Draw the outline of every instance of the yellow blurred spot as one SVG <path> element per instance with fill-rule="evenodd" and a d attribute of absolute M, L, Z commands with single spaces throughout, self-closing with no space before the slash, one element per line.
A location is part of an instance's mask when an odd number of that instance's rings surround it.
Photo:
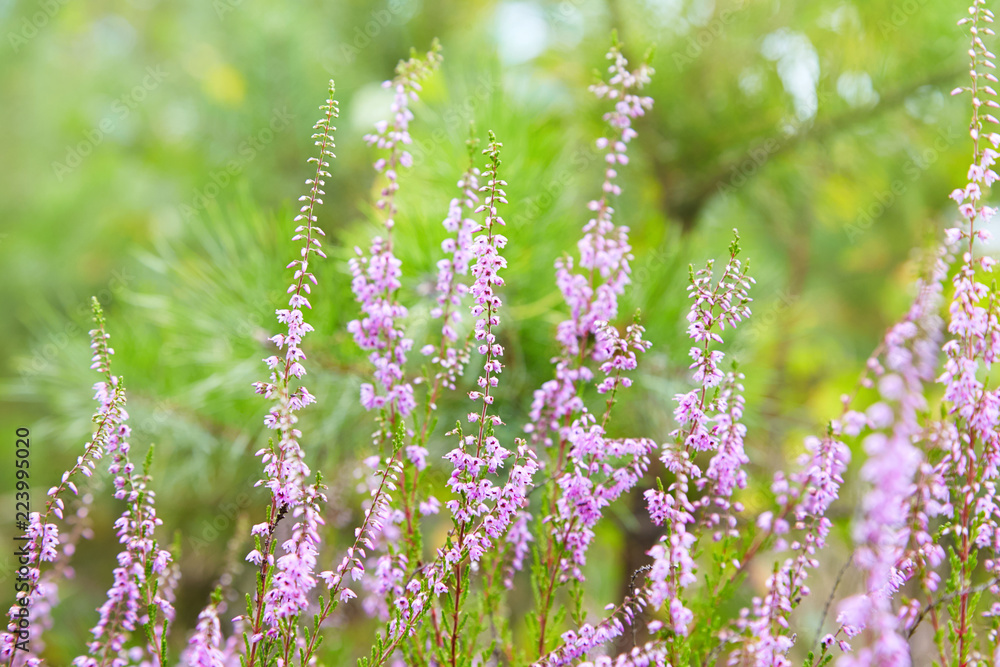
<path fill-rule="evenodd" d="M 859 189 L 855 180 L 839 174 L 831 174 L 821 183 L 818 193 L 819 205 L 823 213 L 820 218 L 827 228 L 835 228 L 839 226 L 848 226 L 857 224 L 858 219 L 862 204 L 867 204 L 858 196 Z"/>
<path fill-rule="evenodd" d="M 239 105 L 244 100 L 246 89 L 245 81 L 240 72 L 230 65 L 226 64 L 216 64 L 208 69 L 203 80 L 203 89 L 209 98 L 219 103 L 230 106 Z"/>

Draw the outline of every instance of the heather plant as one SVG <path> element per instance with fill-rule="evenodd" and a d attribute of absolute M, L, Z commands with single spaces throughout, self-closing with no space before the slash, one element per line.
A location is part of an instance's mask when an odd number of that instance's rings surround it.
<path fill-rule="evenodd" d="M 275 311 L 281 331 L 267 339 L 276 352 L 263 360 L 270 374 L 253 389 L 271 403 L 263 423 L 273 435 L 258 452 L 268 499 L 245 541 L 252 582 L 242 609 L 230 608 L 232 577 L 223 579 L 199 614 L 178 660 L 188 666 L 282 667 L 331 664 L 322 640 L 361 613 L 377 627 L 360 665 L 593 665 L 627 667 L 699 665 L 910 665 L 922 662 L 912 649 L 927 624 L 936 665 L 1000 665 L 1000 513 L 995 496 L 1000 452 L 1000 394 L 988 374 L 1000 351 L 1000 320 L 994 286 L 983 283 L 996 261 L 982 252 L 995 209 L 986 203 L 997 153 L 994 56 L 986 46 L 994 16 L 981 0 L 969 9 L 970 84 L 953 92 L 971 94 L 973 155 L 964 186 L 951 192 L 961 220 L 933 248 L 906 314 L 887 330 L 842 406 L 787 469 L 773 470 L 768 494 L 752 496 L 753 476 L 763 473 L 747 445 L 745 374 L 726 354 L 731 334 L 752 316 L 754 278 L 735 229 L 720 270 L 713 259 L 689 273 L 688 386 L 673 398 L 673 428 L 666 433 L 634 433 L 634 425 L 616 420 L 615 406 L 649 348 L 641 313 L 620 313 L 633 271 L 629 229 L 616 212 L 631 146 L 655 100 L 643 93 L 655 72 L 648 64 L 630 65 L 617 39 L 607 54 L 610 66 L 590 91 L 605 108 L 606 133 L 595 141 L 604 180 L 588 207 L 575 250 L 554 262 L 554 279 L 565 304 L 552 336 L 551 377 L 518 407 L 499 399 L 504 376 L 507 261 L 519 238 L 506 235 L 507 180 L 519 177 L 503 164 L 503 142 L 492 132 L 468 140 L 469 163 L 455 166 L 456 190 L 446 210 L 432 294 L 412 293 L 393 233 L 409 219 L 398 197 L 401 171 L 413 167 L 411 128 L 422 85 L 442 64 L 440 45 L 400 63 L 386 87 L 392 95 L 388 114 L 364 138 L 375 153 L 377 234 L 349 260 L 350 288 L 359 312 L 346 329 L 371 366 L 357 396 L 374 429 L 359 472 L 365 496 L 355 528 L 342 545 L 326 527 L 332 512 L 322 474 L 310 468 L 311 435 L 298 429 L 298 412 L 318 401 L 305 387 L 311 289 L 330 288 L 317 280 L 313 263 L 326 258 L 318 215 L 332 167 L 337 104 L 332 83 L 313 137 L 318 150 L 294 226 L 287 306 Z M 25 529 L 19 592 L 0 642 L 0 664 L 40 665 L 43 646 L 25 628 L 52 627 L 49 615 L 78 540 L 89 535 L 87 481 L 107 455 L 114 497 L 126 505 L 114 528 L 123 548 L 85 653 L 72 663 L 84 667 L 172 664 L 167 637 L 174 617 L 177 555 L 159 546 L 149 450 L 141 473 L 132 461 L 123 380 L 112 373 L 105 320 L 95 299 L 92 368 L 98 372 L 94 436 Z M 640 498 L 659 535 L 619 599 L 600 599 L 588 581 L 588 555 L 612 506 L 631 496 Z M 850 567 L 861 575 L 861 591 L 830 590 L 816 641 L 798 613 L 816 570 L 834 567 L 831 517 L 848 484 L 858 487 Z M 437 418 L 444 404 L 459 405 L 464 418 L 442 427 Z M 423 298 L 433 325 L 421 328 L 412 320 Z M 850 465 L 855 443 L 866 455 L 853 477 Z M 519 583 L 527 583 L 531 602 L 515 599 Z M 769 573 L 761 582 L 748 576 L 754 568 Z"/>

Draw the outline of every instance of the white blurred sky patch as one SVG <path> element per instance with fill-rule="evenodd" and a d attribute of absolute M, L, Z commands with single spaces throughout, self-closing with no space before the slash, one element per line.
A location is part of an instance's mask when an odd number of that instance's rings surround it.
<path fill-rule="evenodd" d="M 650 21 L 661 31 L 666 31 L 672 33 L 676 36 L 683 36 L 691 32 L 693 27 L 705 27 L 715 15 L 715 0 L 642 0 Z"/>
<path fill-rule="evenodd" d="M 816 115 L 818 103 L 817 89 L 820 73 L 819 59 L 815 49 L 806 35 L 786 28 L 781 28 L 765 36 L 761 45 L 761 53 L 767 59 L 776 63 L 777 72 L 785 90 L 792 98 L 796 117 L 799 122 L 807 121 Z"/>
<path fill-rule="evenodd" d="M 655 24 L 659 30 L 667 30 L 677 35 L 682 35 L 689 31 L 690 25 L 684 17 L 685 0 L 644 0 L 644 5 L 648 13 L 651 22 Z"/>
<path fill-rule="evenodd" d="M 833 9 L 825 11 L 818 21 L 819 26 L 830 30 L 839 34 L 843 34 L 852 31 L 862 32 L 864 26 L 857 8 L 853 3 L 844 3 Z"/>
<path fill-rule="evenodd" d="M 505 65 L 515 65 L 531 61 L 543 53 L 549 45 L 549 26 L 542 8 L 531 2 L 504 2 L 497 7 L 495 21 L 495 31 L 499 56 Z"/>
<path fill-rule="evenodd" d="M 138 38 L 138 33 L 132 24 L 123 16 L 116 14 L 106 14 L 93 22 L 90 27 L 90 34 L 93 48 L 105 58 L 118 59 L 125 57 L 134 49 Z"/>
<path fill-rule="evenodd" d="M 702 27 L 706 25 L 712 20 L 715 10 L 715 0 L 692 0 L 687 3 L 689 9 L 686 13 L 686 17 L 689 22 L 695 26 Z"/>
<path fill-rule="evenodd" d="M 879 94 L 875 91 L 871 77 L 867 72 L 858 72 L 848 71 L 842 73 L 838 78 L 836 87 L 839 96 L 853 108 L 874 106 L 880 99 Z"/>

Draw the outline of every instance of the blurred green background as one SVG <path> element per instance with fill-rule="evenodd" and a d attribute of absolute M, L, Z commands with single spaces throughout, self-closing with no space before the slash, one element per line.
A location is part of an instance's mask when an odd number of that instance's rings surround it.
<path fill-rule="evenodd" d="M 946 195 L 962 182 L 970 151 L 966 101 L 948 96 L 966 71 L 964 36 L 955 25 L 964 3 L 920 0 L 711 0 L 513 1 L 404 0 L 281 4 L 258 0 L 0 1 L 0 221 L 3 457 L 11 457 L 16 426 L 31 428 L 36 504 L 89 437 L 94 373 L 88 370 L 88 298 L 97 294 L 108 314 L 116 372 L 126 378 L 136 447 L 158 446 L 153 471 L 166 542 L 179 529 L 184 553 L 175 641 L 181 641 L 226 565 L 227 543 L 262 516 L 264 495 L 254 490 L 266 403 L 249 386 L 264 375 L 265 338 L 276 330 L 272 312 L 283 300 L 293 215 L 313 149 L 310 136 L 329 78 L 335 78 L 341 107 L 335 162 L 319 222 L 328 233 L 330 259 L 316 267 L 307 384 L 320 403 L 301 415 L 310 462 L 331 480 L 332 523 L 351 524 L 357 503 L 348 463 L 365 455 L 372 425 L 356 401 L 366 364 L 344 328 L 356 316 L 346 258 L 373 233 L 374 155 L 361 138 L 388 110 L 388 94 L 379 85 L 413 46 L 424 51 L 436 36 L 444 46 L 444 67 L 427 83 L 413 125 L 416 166 L 401 176 L 398 249 L 411 295 L 431 292 L 446 208 L 466 163 L 464 143 L 471 120 L 503 141 L 510 244 L 503 333 L 509 355 L 502 385 L 505 421 L 517 425 L 530 405 L 531 390 L 549 378 L 555 324 L 564 316 L 552 262 L 573 248 L 602 175 L 592 147 L 606 106 L 588 94 L 615 28 L 633 60 L 654 47 L 653 112 L 640 121 L 615 216 L 632 229 L 635 280 L 621 312 L 640 310 L 653 347 L 619 413 L 617 431 L 664 440 L 671 427 L 672 396 L 687 387 L 686 266 L 722 255 L 736 226 L 757 283 L 755 315 L 727 344 L 747 376 L 749 449 L 758 481 L 795 457 L 803 435 L 822 430 L 886 326 L 904 311 L 926 247 L 953 212 Z M 65 664 L 80 649 L 107 587 L 116 547 L 110 524 L 121 509 L 105 493 L 94 502 L 95 540 L 81 546 L 49 652 L 52 664 Z M 603 528 L 594 555 L 623 565 L 593 573 L 592 581 L 606 600 L 615 596 L 637 539 L 630 507 L 625 502 Z M 2 601 L 13 597 L 9 556 L 0 555 Z M 416 345 L 427 328 L 426 301 L 412 313 Z M 12 476 L 2 476 L 2 507 L 12 509 Z M 850 497 L 840 508 L 840 534 L 847 534 Z M 13 535 L 12 511 L 2 511 L 3 535 Z M 352 653 L 355 649 L 338 636 L 329 647 Z M 440 434 L 431 445 L 436 456 L 448 446 Z M 233 545 L 237 566 L 248 546 Z"/>

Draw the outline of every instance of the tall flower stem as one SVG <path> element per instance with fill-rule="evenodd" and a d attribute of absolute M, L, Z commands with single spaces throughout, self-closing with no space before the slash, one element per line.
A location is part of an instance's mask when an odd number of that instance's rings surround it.
<path fill-rule="evenodd" d="M 994 56 L 985 46 L 983 35 L 992 35 L 993 13 L 985 7 L 985 0 L 975 0 L 969 10 L 970 17 L 962 19 L 959 24 L 969 24 L 971 68 L 970 87 L 957 89 L 952 93 L 969 92 L 972 98 L 972 117 L 969 131 L 973 142 L 973 157 L 966 187 L 951 193 L 968 228 L 959 235 L 966 237 L 967 245 L 963 265 L 955 278 L 956 292 L 953 301 L 949 331 L 959 338 L 944 346 L 948 357 L 942 379 L 947 385 L 945 396 L 961 425 L 962 452 L 956 464 L 963 483 L 957 491 L 963 496 L 958 518 L 959 541 L 958 622 L 955 631 L 958 639 L 957 660 L 960 667 L 967 667 L 971 647 L 971 620 L 970 597 L 973 538 L 978 529 L 977 494 L 984 476 L 984 460 L 991 458 L 988 449 L 993 438 L 984 407 L 991 394 L 975 375 L 982 359 L 988 363 L 994 359 L 989 319 L 980 317 L 981 308 L 975 304 L 991 294 L 990 290 L 974 280 L 977 264 L 989 272 L 993 262 L 975 258 L 975 238 L 986 238 L 976 225 L 978 219 L 984 226 L 995 213 L 994 209 L 982 204 L 986 189 L 998 178 L 991 168 L 998 156 L 995 150 L 982 147 L 984 120 L 996 124 L 998 119 L 980 110 L 982 106 L 999 108 L 991 83 L 996 83 Z M 993 132 L 988 136 L 995 148 L 1000 142 L 1000 136 Z"/>
<path fill-rule="evenodd" d="M 312 308 L 307 297 L 318 281 L 310 270 L 310 255 L 326 257 L 318 237 L 326 235 L 317 225 L 316 207 L 323 203 L 325 179 L 329 177 L 330 159 L 334 158 L 333 121 L 338 115 L 334 84 L 330 81 L 327 102 L 319 108 L 324 114 L 314 127 L 314 142 L 320 154 L 308 160 L 316 165 L 315 175 L 306 181 L 310 191 L 299 199 L 303 204 L 293 222 L 298 222 L 292 241 L 301 241 L 300 258 L 292 261 L 286 268 L 295 269 L 289 290 L 289 308 L 276 310 L 277 320 L 287 326 L 286 332 L 274 335 L 271 340 L 282 353 L 263 360 L 271 371 L 270 381 L 254 383 L 255 392 L 275 400 L 264 423 L 278 432 L 278 441 L 259 451 L 264 467 L 264 478 L 257 484 L 265 484 L 272 493 L 265 522 L 254 527 L 255 548 L 246 558 L 258 566 L 256 600 L 247 617 L 249 639 L 245 667 L 253 667 L 281 633 L 286 652 L 294 640 L 299 615 L 308 604 L 307 596 L 316 583 L 312 572 L 319 543 L 317 527 L 322 521 L 318 515 L 318 504 L 324 499 L 318 485 L 306 485 L 310 472 L 298 441 L 302 434 L 296 427 L 296 412 L 316 400 L 303 385 L 292 390 L 293 378 L 299 378 L 307 372 L 301 363 L 306 357 L 300 346 L 304 336 L 314 329 L 304 319 L 302 307 Z M 286 555 L 274 561 L 276 527 L 288 511 L 301 518 L 293 530 L 293 537 L 283 545 Z"/>

